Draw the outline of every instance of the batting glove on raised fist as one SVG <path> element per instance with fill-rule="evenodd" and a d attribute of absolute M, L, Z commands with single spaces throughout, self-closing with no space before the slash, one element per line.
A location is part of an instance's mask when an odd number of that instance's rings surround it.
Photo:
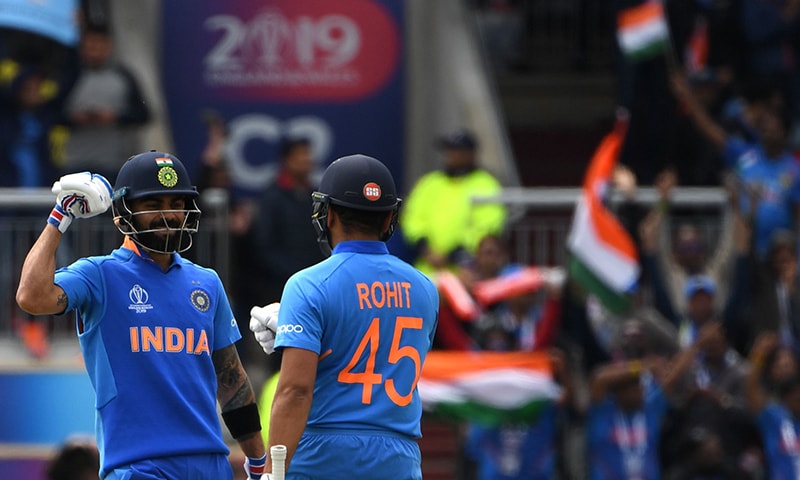
<path fill-rule="evenodd" d="M 51 212 L 48 222 L 56 227 L 60 232 L 64 233 L 75 218 L 88 218 L 104 213 L 111 206 L 113 193 L 110 183 L 101 175 L 88 172 L 81 172 L 63 176 L 53 184 L 52 191 L 56 196 L 56 204 Z"/>
<path fill-rule="evenodd" d="M 274 351 L 274 347 L 280 304 L 276 302 L 262 307 L 256 306 L 251 309 L 251 315 L 249 327 L 253 332 L 256 339 L 266 353 L 271 355 Z"/>

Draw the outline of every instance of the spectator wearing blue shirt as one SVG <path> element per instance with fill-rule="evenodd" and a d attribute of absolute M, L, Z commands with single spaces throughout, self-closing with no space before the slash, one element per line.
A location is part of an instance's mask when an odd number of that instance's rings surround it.
<path fill-rule="evenodd" d="M 750 358 L 752 367 L 747 379 L 746 389 L 748 405 L 753 413 L 757 415 L 757 420 L 763 441 L 769 480 L 800 479 L 800 441 L 797 436 L 800 431 L 800 378 L 794 376 L 781 383 L 777 398 L 771 399 L 761 382 L 762 373 L 768 353 L 778 346 L 778 337 L 772 333 L 766 333 L 759 337 L 751 352 Z"/>
<path fill-rule="evenodd" d="M 592 378 L 590 390 L 591 402 L 587 419 L 587 444 L 589 480 L 656 480 L 662 477 L 659 459 L 659 439 L 661 435 L 662 422 L 668 407 L 667 395 L 671 392 L 688 367 L 686 363 L 673 365 L 675 368 L 657 369 L 658 362 L 644 362 L 637 360 L 628 362 L 619 362 L 601 367 Z M 655 382 L 645 389 L 643 380 L 652 372 Z"/>
<path fill-rule="evenodd" d="M 768 249 L 772 232 L 779 228 L 796 230 L 800 203 L 800 165 L 786 148 L 789 119 L 776 109 L 766 109 L 756 121 L 757 140 L 746 140 L 740 137 L 731 135 L 712 119 L 694 97 L 684 76 L 676 73 L 672 79 L 673 92 L 684 104 L 697 127 L 721 152 L 724 165 L 737 173 L 744 195 L 741 195 L 741 206 L 745 215 L 751 217 L 755 226 L 753 231 L 755 252 L 761 258 Z"/>

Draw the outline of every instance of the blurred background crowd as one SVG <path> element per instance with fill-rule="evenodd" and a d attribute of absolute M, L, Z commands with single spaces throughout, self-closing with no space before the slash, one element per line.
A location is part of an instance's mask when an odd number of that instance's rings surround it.
<path fill-rule="evenodd" d="M 425 478 L 528 479 L 800 479 L 800 279 L 798 269 L 800 208 L 800 0 L 638 0 L 547 2 L 528 0 L 473 0 L 460 2 L 478 40 L 492 88 L 497 88 L 518 181 L 509 183 L 480 148 L 491 140 L 486 130 L 462 121 L 434 133 L 418 175 L 407 176 L 399 230 L 390 242 L 390 250 L 431 276 L 439 285 L 442 301 L 434 351 L 528 351 L 545 356 L 562 394 L 527 424 L 496 424 L 425 417 L 422 438 Z M 143 131 L 164 113 L 148 95 L 154 82 L 115 50 L 123 24 L 112 21 L 113 0 L 52 1 L 53 30 L 23 19 L 31 1 L 0 1 L 0 188 L 47 188 L 62 174 L 88 169 L 112 179 L 129 154 L 150 148 Z M 289 275 L 322 259 L 309 221 L 310 201 L 320 160 L 314 135 L 282 133 L 273 151 L 274 175 L 256 191 L 242 192 L 231 171 L 231 119 L 213 109 L 203 109 L 201 148 L 193 181 L 203 191 L 226 193 L 227 284 L 238 319 L 247 319 L 250 306 L 277 301 Z M 595 147 L 612 128 L 616 105 L 625 109 L 624 139 L 598 198 L 633 247 L 634 283 L 613 293 L 623 302 L 610 303 L 595 283 L 583 281 L 569 263 L 566 236 L 515 237 L 521 223 L 545 223 L 558 214 L 500 201 L 476 202 L 474 197 L 500 198 L 513 187 L 578 187 L 585 177 Z M 13 311 L 12 336 L 30 357 L 46 362 L 63 327 L 61 320 L 40 322 Z M 280 356 L 265 357 L 242 324 L 241 356 L 254 378 L 264 381 L 279 369 Z M 48 478 L 93 478 L 88 476 L 56 476 L 58 471 L 78 472 L 64 462 L 98 461 L 81 449 L 55 457 Z M 581 228 L 572 203 L 564 216 L 572 236 Z M 536 248 L 531 241 L 549 245 L 545 258 L 519 254 Z M 19 272 L 2 263 L 2 277 L 13 283 Z M 698 191 L 717 194 L 695 203 L 685 195 Z M 1 213 L 4 222 L 22 213 L 12 210 Z M 567 31 L 562 43 L 547 43 Z"/>

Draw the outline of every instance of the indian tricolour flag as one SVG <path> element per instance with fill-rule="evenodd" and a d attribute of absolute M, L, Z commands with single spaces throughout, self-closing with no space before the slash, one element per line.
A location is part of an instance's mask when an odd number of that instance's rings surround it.
<path fill-rule="evenodd" d="M 586 173 L 581 196 L 576 206 L 571 229 L 568 239 L 568 248 L 571 254 L 569 269 L 572 278 L 600 300 L 606 308 L 616 313 L 623 313 L 629 306 L 628 292 L 635 286 L 639 275 L 638 254 L 633 240 L 614 215 L 603 205 L 603 197 L 606 187 L 617 161 L 627 126 L 627 118 L 618 120 L 615 129 L 602 140 L 593 157 Z"/>
<path fill-rule="evenodd" d="M 456 420 L 468 420 L 491 426 L 515 423 L 533 423 L 543 408 L 561 395 L 561 389 L 552 377 L 551 366 L 547 354 L 536 352 L 489 352 L 431 351 L 425 361 L 418 387 L 424 410 L 441 417 Z"/>
<path fill-rule="evenodd" d="M 668 45 L 669 39 L 669 32 L 663 6 L 658 0 L 649 0 L 642 4 L 621 11 L 618 15 L 618 25 L 617 36 L 620 47 L 624 54 L 637 60 L 649 58 L 663 52 Z"/>
<path fill-rule="evenodd" d="M 156 164 L 160 167 L 167 166 L 172 166 L 173 162 L 170 158 L 166 157 L 157 157 L 155 160 Z"/>

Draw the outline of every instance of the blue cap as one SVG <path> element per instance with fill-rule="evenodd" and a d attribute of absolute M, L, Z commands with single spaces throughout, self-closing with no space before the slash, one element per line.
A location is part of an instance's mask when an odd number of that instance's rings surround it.
<path fill-rule="evenodd" d="M 687 278 L 684 288 L 684 294 L 687 299 L 691 297 L 698 292 L 703 291 L 712 295 L 716 293 L 716 285 L 713 279 L 707 275 L 695 275 Z"/>

